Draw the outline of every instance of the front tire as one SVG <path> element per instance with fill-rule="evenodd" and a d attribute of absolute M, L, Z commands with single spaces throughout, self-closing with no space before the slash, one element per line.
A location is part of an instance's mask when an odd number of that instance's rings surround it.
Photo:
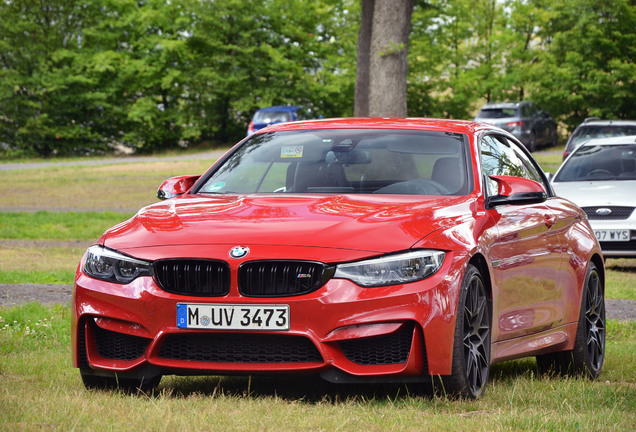
<path fill-rule="evenodd" d="M 491 322 L 490 303 L 482 276 L 476 267 L 469 265 L 463 279 L 458 308 L 453 353 L 452 375 L 441 378 L 445 392 L 451 396 L 469 399 L 476 399 L 484 393 L 490 372 L 491 342 Z"/>
<path fill-rule="evenodd" d="M 594 263 L 590 262 L 583 289 L 578 326 L 573 350 L 560 352 L 537 356 L 537 364 L 540 373 L 555 373 L 559 375 L 582 376 L 592 379 L 597 378 L 601 371 L 604 362 L 605 352 L 606 324 L 604 294 L 604 283 Z"/>

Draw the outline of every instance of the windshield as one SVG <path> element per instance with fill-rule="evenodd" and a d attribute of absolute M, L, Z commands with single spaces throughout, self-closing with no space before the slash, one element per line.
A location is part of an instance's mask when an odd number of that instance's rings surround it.
<path fill-rule="evenodd" d="M 555 178 L 555 182 L 590 181 L 621 180 L 636 180 L 636 145 L 631 144 L 629 145 L 615 145 L 609 146 L 599 145 L 582 147 L 571 156 L 560 170 Z"/>
<path fill-rule="evenodd" d="M 291 112 L 287 111 L 259 111 L 254 115 L 253 122 L 258 123 L 270 123 L 268 124 L 283 122 L 288 122 L 292 120 L 292 116 Z"/>
<path fill-rule="evenodd" d="M 491 119 L 504 118 L 514 117 L 518 116 L 515 108 L 499 108 L 493 109 L 483 109 L 478 113 L 477 118 L 487 118 Z"/>
<path fill-rule="evenodd" d="M 251 136 L 221 165 L 216 167 L 205 183 L 198 189 L 196 193 L 352 193 L 373 193 L 423 195 L 465 195 L 472 189 L 469 172 L 467 139 L 464 135 L 441 132 L 354 129 L 273 132 Z"/>

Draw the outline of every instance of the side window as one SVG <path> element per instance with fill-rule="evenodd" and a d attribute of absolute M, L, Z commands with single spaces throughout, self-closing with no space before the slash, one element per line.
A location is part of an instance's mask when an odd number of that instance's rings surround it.
<path fill-rule="evenodd" d="M 498 192 L 498 187 L 496 182 L 488 177 L 492 175 L 499 176 L 508 176 L 521 177 L 533 180 L 545 185 L 540 175 L 534 165 L 521 150 L 519 150 L 515 144 L 509 141 L 506 137 L 495 135 L 486 135 L 481 138 L 480 146 L 482 170 L 486 178 L 485 179 L 488 195 L 496 195 Z"/>
<path fill-rule="evenodd" d="M 521 177 L 528 178 L 542 184 L 548 191 L 549 189 L 544 182 L 542 176 L 537 168 L 536 164 L 520 149 L 518 144 L 505 138 L 506 137 L 501 137 L 501 139 L 505 140 L 514 152 L 518 158 L 521 163 L 526 174 Z"/>
<path fill-rule="evenodd" d="M 521 109 L 521 113 L 522 117 L 529 117 L 531 113 L 529 107 L 526 105 L 522 105 Z"/>

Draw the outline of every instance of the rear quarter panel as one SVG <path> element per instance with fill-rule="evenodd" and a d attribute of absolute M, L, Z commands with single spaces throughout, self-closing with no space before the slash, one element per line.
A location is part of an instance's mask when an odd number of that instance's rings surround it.
<path fill-rule="evenodd" d="M 562 239 L 565 256 L 557 290 L 556 304 L 561 306 L 563 315 L 560 323 L 564 324 L 578 322 L 582 291 L 589 262 L 593 259 L 603 278 L 605 273 L 601 250 L 591 227 L 584 212 L 575 204 L 565 199 L 556 197 L 548 200 L 547 205 L 556 213 L 556 225 L 552 228 L 558 230 Z"/>

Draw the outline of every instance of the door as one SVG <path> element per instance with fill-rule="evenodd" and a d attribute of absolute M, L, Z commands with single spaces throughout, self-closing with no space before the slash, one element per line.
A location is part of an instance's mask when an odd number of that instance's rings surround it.
<path fill-rule="evenodd" d="M 560 233 L 555 229 L 555 213 L 544 203 L 533 204 L 503 205 L 488 210 L 497 222 L 498 235 L 490 246 L 490 255 L 494 278 L 493 291 L 493 342 L 511 339 L 542 331 L 551 328 L 560 317 L 555 304 L 563 253 L 560 247 Z M 487 176 L 498 175 L 522 177 L 537 181 L 545 185 L 544 180 L 533 163 L 516 143 L 504 136 L 496 135 L 486 135 L 480 140 L 481 162 L 487 194 L 491 196 L 498 194 L 498 185 Z"/>

